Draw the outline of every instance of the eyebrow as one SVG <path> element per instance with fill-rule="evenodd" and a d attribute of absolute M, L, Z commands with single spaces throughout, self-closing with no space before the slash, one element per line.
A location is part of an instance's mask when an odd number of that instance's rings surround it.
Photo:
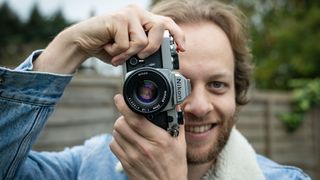
<path fill-rule="evenodd" d="M 228 78 L 233 78 L 233 72 L 232 74 L 228 72 L 224 71 L 220 71 L 222 72 L 216 72 L 213 74 L 209 75 L 209 79 L 213 79 Z"/>

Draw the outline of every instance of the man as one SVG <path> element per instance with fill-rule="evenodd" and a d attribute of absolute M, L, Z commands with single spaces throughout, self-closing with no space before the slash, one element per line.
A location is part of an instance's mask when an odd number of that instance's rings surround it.
<path fill-rule="evenodd" d="M 281 166 L 255 153 L 253 149 L 235 127 L 235 119 L 239 106 L 246 103 L 246 92 L 249 85 L 250 55 L 247 45 L 246 31 L 235 8 L 213 1 L 173 0 L 160 3 L 152 11 L 165 16 L 154 15 L 135 6 L 130 6 L 116 13 L 92 18 L 66 29 L 55 38 L 44 51 L 36 51 L 15 70 L 0 68 L 0 118 L 1 140 L 0 144 L 1 162 L 1 179 L 157 179 L 309 179 L 302 171 L 293 167 Z M 113 136 L 106 135 L 95 137 L 87 141 L 83 146 L 79 146 L 59 152 L 33 152 L 30 148 L 69 81 L 79 65 L 90 56 L 96 56 L 108 63 L 119 65 L 136 53 L 141 58 L 147 57 L 160 47 L 163 31 L 167 29 L 173 35 L 180 53 L 180 72 L 191 81 L 192 91 L 189 97 L 179 106 L 184 112 L 185 126 L 180 127 L 181 131 L 179 137 L 173 137 L 141 116 L 132 112 L 124 102 L 122 95 L 114 96 L 115 104 L 121 115 L 115 122 Z M 116 171 L 120 160 L 124 171 Z M 147 37 L 145 31 L 149 31 Z M 187 43 L 183 42 L 186 37 Z"/>

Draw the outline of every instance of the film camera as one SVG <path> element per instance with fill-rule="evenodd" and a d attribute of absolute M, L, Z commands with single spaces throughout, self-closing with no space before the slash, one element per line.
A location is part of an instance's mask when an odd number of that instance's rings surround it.
<path fill-rule="evenodd" d="M 179 59 L 176 50 L 176 46 L 171 35 L 170 35 L 168 31 L 165 31 L 161 47 L 155 53 L 144 59 L 140 59 L 136 56 L 129 58 L 123 66 L 124 76 L 125 79 L 123 89 L 124 98 L 126 103 L 132 111 L 143 115 L 150 121 L 156 125 L 168 131 L 173 136 L 179 136 L 179 124 L 183 124 L 183 116 L 182 112 L 176 110 L 176 105 L 184 101 L 184 100 L 190 93 L 191 89 L 189 80 L 173 70 L 179 69 Z"/>

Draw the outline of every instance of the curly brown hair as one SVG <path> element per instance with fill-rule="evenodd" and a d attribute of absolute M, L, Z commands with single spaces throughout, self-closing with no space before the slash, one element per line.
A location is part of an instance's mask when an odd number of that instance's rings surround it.
<path fill-rule="evenodd" d="M 250 49 L 248 45 L 249 43 L 248 29 L 245 15 L 238 9 L 236 7 L 212 0 L 163 0 L 153 6 L 152 11 L 153 13 L 169 17 L 173 19 L 178 24 L 194 23 L 202 21 L 207 21 L 212 22 L 219 26 L 226 34 L 231 44 L 234 56 L 234 61 L 235 65 L 234 76 L 235 80 L 236 102 L 237 105 L 245 105 L 248 101 L 247 94 L 250 84 L 250 80 L 252 68 L 251 60 L 252 58 Z"/>

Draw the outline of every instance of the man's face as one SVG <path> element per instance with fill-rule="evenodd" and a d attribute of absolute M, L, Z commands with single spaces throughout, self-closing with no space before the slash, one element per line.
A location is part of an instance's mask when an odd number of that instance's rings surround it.
<path fill-rule="evenodd" d="M 234 79 L 234 59 L 230 43 L 225 33 L 215 24 L 207 22 L 200 22 L 196 24 L 182 24 L 180 25 L 186 36 L 187 48 L 186 52 L 180 53 L 180 72 L 187 78 L 191 79 L 192 90 L 191 94 L 183 103 L 181 107 L 184 112 L 186 136 L 188 163 L 191 164 L 212 163 L 216 158 L 221 149 L 223 148 L 229 136 L 232 127 L 234 123 L 234 117 L 236 110 Z"/>

